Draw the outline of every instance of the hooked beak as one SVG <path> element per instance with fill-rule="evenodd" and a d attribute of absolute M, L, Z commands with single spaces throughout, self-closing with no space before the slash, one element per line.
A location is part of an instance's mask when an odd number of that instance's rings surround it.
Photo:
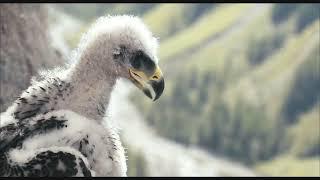
<path fill-rule="evenodd" d="M 164 79 L 161 71 L 159 67 L 157 66 L 155 69 L 154 73 L 150 76 L 148 76 L 142 71 L 140 71 L 133 69 L 130 68 L 129 71 L 131 81 L 140 89 L 144 92 L 144 94 L 154 101 L 158 99 L 161 95 L 164 89 Z"/>

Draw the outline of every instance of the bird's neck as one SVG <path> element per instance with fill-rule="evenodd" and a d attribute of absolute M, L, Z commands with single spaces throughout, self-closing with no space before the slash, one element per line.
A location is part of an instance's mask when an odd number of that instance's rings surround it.
<path fill-rule="evenodd" d="M 69 73 L 69 77 L 68 78 L 73 90 L 70 94 L 70 99 L 68 103 L 68 108 L 88 118 L 100 121 L 104 118 L 109 102 L 110 96 L 116 81 L 116 76 L 110 73 L 106 72 L 102 72 L 101 67 L 94 67 L 97 65 L 88 63 L 89 62 L 85 60 L 83 60 L 74 66 Z"/>

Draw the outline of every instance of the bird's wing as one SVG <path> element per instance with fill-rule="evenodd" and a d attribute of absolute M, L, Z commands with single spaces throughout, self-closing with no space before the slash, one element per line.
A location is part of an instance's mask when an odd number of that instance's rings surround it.
<path fill-rule="evenodd" d="M 59 118 L 55 116 L 50 116 L 49 118 L 45 118 L 39 119 L 32 121 L 21 121 L 17 123 L 12 123 L 7 125 L 0 128 L 0 155 L 3 154 L 11 149 L 13 149 L 21 146 L 24 141 L 25 140 L 31 137 L 36 135 L 48 133 L 48 132 L 66 127 L 65 123 L 67 120 Z"/>
<path fill-rule="evenodd" d="M 47 148 L 38 152 L 35 152 L 34 156 L 30 158 L 27 162 L 22 163 L 18 163 L 12 164 L 10 160 L 7 155 L 0 157 L 0 176 L 26 176 L 37 177 L 58 176 L 62 177 L 79 176 L 92 176 L 92 173 L 86 160 L 80 153 L 70 148 L 66 147 L 53 147 L 51 148 Z"/>
<path fill-rule="evenodd" d="M 91 172 L 88 165 L 86 158 L 78 151 L 70 147 L 55 147 L 39 150 L 32 152 L 32 156 L 28 157 L 28 160 L 22 163 L 16 162 L 10 158 L 9 151 L 15 149 L 20 149 L 24 141 L 34 136 L 49 133 L 49 132 L 63 128 L 67 128 L 66 119 L 55 117 L 57 116 L 49 116 L 46 118 L 43 117 L 40 119 L 27 120 L 9 124 L 0 128 L 0 176 L 91 176 Z"/>

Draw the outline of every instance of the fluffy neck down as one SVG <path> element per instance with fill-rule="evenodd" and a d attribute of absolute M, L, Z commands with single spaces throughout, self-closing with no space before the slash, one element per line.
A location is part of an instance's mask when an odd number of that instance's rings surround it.
<path fill-rule="evenodd" d="M 66 77 L 70 84 L 73 89 L 69 96 L 68 101 L 65 108 L 72 110 L 80 114 L 89 118 L 94 119 L 99 121 L 105 116 L 105 112 L 109 103 L 110 96 L 118 76 L 117 71 L 118 67 L 114 65 L 109 57 L 104 57 L 104 54 L 99 55 L 98 53 L 92 54 L 87 50 L 78 58 L 80 58 L 77 62 L 69 71 Z M 102 65 L 96 62 L 101 62 L 102 58 L 104 60 L 104 64 Z M 100 50 L 95 49 L 97 53 Z M 107 54 L 107 52 L 103 52 Z"/>

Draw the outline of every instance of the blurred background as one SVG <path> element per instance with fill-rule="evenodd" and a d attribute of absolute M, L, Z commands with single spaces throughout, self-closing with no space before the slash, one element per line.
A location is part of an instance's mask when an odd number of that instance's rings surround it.
<path fill-rule="evenodd" d="M 68 60 L 71 50 L 75 48 L 81 36 L 99 16 L 107 15 L 130 14 L 140 16 L 160 41 L 159 62 L 165 76 L 166 88 L 161 98 L 153 103 L 139 91 L 123 82 L 119 82 L 113 95 L 109 110 L 109 115 L 106 120 L 118 124 L 128 158 L 128 176 L 320 176 L 320 114 L 319 110 L 320 100 L 320 4 L 213 4 L 142 3 L 136 4 L 73 4 L 47 4 L 49 41 L 58 53 L 59 57 Z"/>

